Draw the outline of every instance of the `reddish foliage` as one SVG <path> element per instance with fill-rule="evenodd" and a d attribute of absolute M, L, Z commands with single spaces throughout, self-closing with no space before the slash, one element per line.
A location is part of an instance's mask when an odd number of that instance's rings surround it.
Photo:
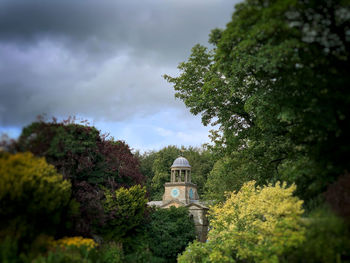
<path fill-rule="evenodd" d="M 105 173 L 109 175 L 108 178 L 108 184 L 112 186 L 116 185 L 129 187 L 131 183 L 138 184 L 143 184 L 145 180 L 143 176 L 140 172 L 140 166 L 139 161 L 131 152 L 129 146 L 125 142 L 121 141 L 115 142 L 103 139 L 98 145 L 100 153 L 105 157 L 106 168 Z M 113 174 L 119 174 L 118 178 L 114 177 Z"/>
<path fill-rule="evenodd" d="M 113 190 L 121 186 L 128 187 L 137 184 L 144 184 L 144 177 L 141 173 L 138 159 L 132 154 L 129 147 L 125 142 L 109 140 L 106 136 L 101 136 L 99 131 L 96 128 L 72 123 L 75 119 L 69 119 L 58 124 L 55 118 L 52 123 L 42 121 L 36 122 L 24 128 L 19 139 L 14 145 L 16 151 L 29 151 L 36 155 L 45 157 L 48 163 L 54 165 L 61 174 L 72 182 L 72 198 L 79 202 L 80 206 L 80 215 L 72 216 L 66 220 L 70 220 L 73 224 L 72 234 L 78 235 L 89 236 L 93 233 L 93 226 L 100 226 L 104 224 L 105 216 L 102 205 L 103 195 L 103 191 L 100 185 Z"/>
<path fill-rule="evenodd" d="M 325 194 L 326 199 L 327 201 L 331 206 L 334 211 L 339 215 L 343 217 L 348 220 L 350 220 L 350 173 L 346 173 L 345 175 L 339 177 L 337 181 L 333 184 L 329 186 Z"/>
<path fill-rule="evenodd" d="M 112 141 L 103 136 L 100 136 L 100 132 L 93 127 L 84 126 L 75 124 L 37 122 L 32 124 L 24 129 L 17 143 L 16 147 L 18 151 L 29 151 L 38 156 L 44 156 L 49 163 L 53 164 L 64 177 L 73 181 L 86 181 L 93 184 L 100 184 L 113 187 L 124 186 L 128 187 L 135 184 L 143 184 L 144 178 L 140 172 L 138 159 L 132 154 L 127 144 L 121 141 Z"/>
<path fill-rule="evenodd" d="M 105 223 L 105 215 L 102 203 L 104 196 L 102 190 L 84 181 L 82 182 L 77 182 L 75 185 L 75 191 L 72 192 L 72 197 L 79 202 L 80 206 L 80 215 L 73 215 L 70 219 L 73 224 L 73 228 L 70 234 L 75 235 L 90 236 L 93 232 L 93 228 L 103 226 Z"/>

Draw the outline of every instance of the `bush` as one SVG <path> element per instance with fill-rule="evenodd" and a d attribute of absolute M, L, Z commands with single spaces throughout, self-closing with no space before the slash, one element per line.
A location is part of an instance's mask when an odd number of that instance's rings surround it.
<path fill-rule="evenodd" d="M 35 157 L 30 153 L 20 153 L 16 154 L 0 153 L 0 242 L 4 241 L 8 236 L 17 241 L 18 253 L 30 250 L 35 245 L 39 251 L 45 242 L 41 242 L 43 234 L 54 235 L 57 227 L 60 223 L 62 213 L 69 208 L 71 188 L 71 184 L 63 179 L 61 175 L 57 173 L 55 168 L 51 165 L 47 164 L 44 158 L 39 158 Z"/>
<path fill-rule="evenodd" d="M 86 239 L 79 237 L 73 237 L 71 238 L 65 238 L 54 242 L 54 247 L 45 256 L 41 256 L 35 259 L 32 263 L 69 263 L 71 262 L 76 263 L 80 262 L 89 263 L 120 263 L 125 262 L 123 252 L 121 246 L 114 243 L 107 243 L 100 247 L 96 247 L 97 244 L 91 239 Z"/>
<path fill-rule="evenodd" d="M 146 188 L 139 185 L 135 185 L 129 189 L 122 187 L 113 192 L 106 189 L 105 196 L 104 209 L 108 217 L 106 221 L 106 224 L 103 230 L 104 237 L 108 240 L 114 240 L 119 242 L 134 232 L 136 228 L 140 227 L 143 221 L 146 207 L 148 201 L 146 197 Z"/>
<path fill-rule="evenodd" d="M 42 256 L 41 256 L 32 261 L 34 262 L 32 263 L 83 263 L 81 262 L 88 263 L 92 263 L 96 262 L 95 260 L 91 258 L 91 254 L 93 254 L 93 252 L 85 247 L 79 247 L 71 246 L 69 247 L 63 248 L 59 248 L 54 251 L 49 251 L 46 257 Z"/>
<path fill-rule="evenodd" d="M 345 175 L 340 176 L 336 182 L 329 186 L 325 194 L 326 200 L 336 214 L 344 218 L 349 224 L 350 222 L 350 173 L 346 173 Z"/>
<path fill-rule="evenodd" d="M 165 259 L 166 262 L 171 262 L 176 261 L 177 254 L 181 253 L 189 243 L 195 239 L 195 232 L 194 223 L 190 216 L 187 208 L 183 207 L 176 208 L 171 206 L 169 209 L 160 209 L 162 208 L 155 209 L 151 215 L 151 221 L 148 225 L 149 245 L 151 252 L 157 257 Z"/>
<path fill-rule="evenodd" d="M 72 198 L 80 204 L 76 206 L 78 213 L 66 215 L 65 222 L 69 222 L 69 226 L 63 226 L 60 230 L 63 235 L 74 236 L 93 236 L 97 232 L 95 228 L 99 228 L 104 225 L 105 219 L 105 215 L 102 203 L 104 197 L 100 185 L 109 189 L 116 189 L 122 186 L 127 187 L 138 184 L 144 183 L 144 178 L 139 169 L 139 162 L 132 153 L 128 145 L 122 141 L 116 141 L 103 135 L 94 127 L 72 123 L 73 119 L 69 119 L 59 123 L 55 120 L 52 122 L 47 122 L 41 121 L 35 122 L 24 128 L 18 140 L 12 147 L 21 152 L 28 151 L 32 152 L 34 155 L 46 158 L 47 162 L 55 166 L 59 173 L 63 175 L 65 179 L 69 179 L 72 184 Z"/>
<path fill-rule="evenodd" d="M 208 234 L 208 242 L 202 245 L 197 242 L 192 243 L 178 259 L 181 262 L 274 262 L 278 262 L 278 257 L 292 250 L 302 243 L 305 239 L 304 234 L 305 230 L 301 221 L 302 207 L 302 201 L 291 195 L 295 189 L 295 185 L 288 187 L 284 184 L 269 185 L 264 187 L 255 187 L 255 182 L 252 181 L 244 184 L 239 192 L 229 194 L 226 202 L 215 206 L 211 208 L 210 213 L 211 218 L 210 225 L 210 230 Z"/>
<path fill-rule="evenodd" d="M 309 214 L 308 218 L 305 218 L 306 234 L 306 239 L 300 246 L 291 253 L 288 254 L 283 257 L 281 262 L 294 262 L 317 263 L 340 262 L 349 262 L 344 260 L 345 258 L 350 259 L 350 235 L 349 226 L 345 223 L 343 219 L 334 215 L 330 209 L 326 207 L 322 207 L 317 209 L 316 209 Z"/>
<path fill-rule="evenodd" d="M 121 263 L 125 262 L 124 260 L 124 256 L 123 251 L 121 245 L 116 244 L 116 243 L 113 242 L 111 243 L 106 244 L 99 249 L 99 258 L 101 263 Z"/>
<path fill-rule="evenodd" d="M 97 244 L 93 239 L 85 238 L 78 236 L 74 237 L 65 237 L 56 241 L 52 242 L 52 246 L 64 248 L 72 246 L 77 248 L 84 247 L 89 250 L 94 248 L 98 245 Z"/>

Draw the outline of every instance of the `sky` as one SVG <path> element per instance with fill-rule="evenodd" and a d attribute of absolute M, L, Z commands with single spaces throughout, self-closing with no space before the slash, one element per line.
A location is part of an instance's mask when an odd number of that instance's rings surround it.
<path fill-rule="evenodd" d="M 203 127 L 200 116 L 193 116 L 181 101 L 174 98 L 174 91 L 171 85 L 163 79 L 163 75 L 177 76 L 179 72 L 177 68 L 178 64 L 187 59 L 193 46 L 198 43 L 207 45 L 208 35 L 213 28 L 223 28 L 230 21 L 236 0 L 97 0 L 0 0 L 0 134 L 4 132 L 15 139 L 20 133 L 22 128 L 34 121 L 38 115 L 54 116 L 61 120 L 73 115 L 80 119 L 86 119 L 103 133 L 108 133 L 116 139 L 125 141 L 132 149 L 144 151 L 157 150 L 168 145 L 187 146 L 199 146 L 210 141 L 207 133 L 213 127 Z"/>

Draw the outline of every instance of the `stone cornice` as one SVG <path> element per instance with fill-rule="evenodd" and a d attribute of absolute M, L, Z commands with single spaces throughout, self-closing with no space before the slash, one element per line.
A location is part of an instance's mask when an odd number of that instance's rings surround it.
<path fill-rule="evenodd" d="M 165 186 L 188 186 L 197 187 L 197 185 L 189 182 L 168 182 L 163 185 Z"/>

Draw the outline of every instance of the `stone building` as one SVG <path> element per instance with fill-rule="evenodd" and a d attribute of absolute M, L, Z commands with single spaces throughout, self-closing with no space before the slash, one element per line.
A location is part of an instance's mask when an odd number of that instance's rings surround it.
<path fill-rule="evenodd" d="M 205 242 L 206 240 L 208 229 L 208 225 L 207 214 L 208 208 L 203 204 L 199 200 L 196 184 L 191 182 L 191 167 L 187 159 L 183 157 L 178 157 L 173 163 L 171 167 L 170 181 L 164 184 L 165 189 L 162 201 L 152 201 L 147 204 L 151 206 L 154 205 L 163 208 L 168 208 L 172 206 L 178 207 L 183 206 L 188 207 L 190 214 L 194 221 L 196 230 L 197 237 L 199 241 Z"/>

